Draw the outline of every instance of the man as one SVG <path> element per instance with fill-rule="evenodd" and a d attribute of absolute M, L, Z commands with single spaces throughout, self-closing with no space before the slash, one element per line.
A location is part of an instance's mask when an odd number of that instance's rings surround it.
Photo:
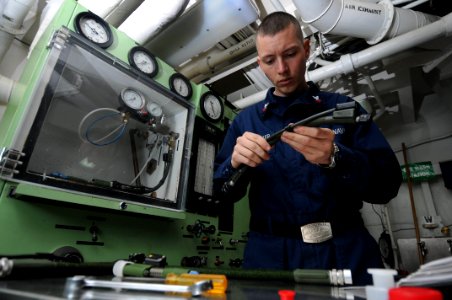
<path fill-rule="evenodd" d="M 298 268 L 321 269 L 351 269 L 354 284 L 363 285 L 372 282 L 366 269 L 383 267 L 377 244 L 365 228 L 359 211 L 362 207 L 362 201 L 379 204 L 386 203 L 397 195 L 402 178 L 398 161 L 387 142 L 374 123 L 323 125 L 319 127 L 299 126 L 282 134 L 281 140 L 272 147 L 264 138 L 290 124 L 322 111 L 336 107 L 337 103 L 354 101 L 346 96 L 318 91 L 313 84 L 308 84 L 304 78 L 306 60 L 309 54 L 309 41 L 304 39 L 298 22 L 292 15 L 282 12 L 275 12 L 265 18 L 258 29 L 256 43 L 259 66 L 274 85 L 267 93 L 265 100 L 243 110 L 232 122 L 216 160 L 214 180 L 216 192 L 220 191 L 223 185 L 243 164 L 250 168 L 223 196 L 226 201 L 236 201 L 245 196 L 249 182 L 250 187 L 248 196 L 251 214 L 249 235 L 244 255 L 244 268 L 284 269 L 289 270 Z"/>

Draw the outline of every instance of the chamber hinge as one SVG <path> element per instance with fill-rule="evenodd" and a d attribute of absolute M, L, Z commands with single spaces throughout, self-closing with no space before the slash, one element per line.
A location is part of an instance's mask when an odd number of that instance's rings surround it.
<path fill-rule="evenodd" d="M 9 149 L 5 147 L 2 148 L 0 148 L 0 177 L 11 177 L 14 175 L 19 173 L 18 169 L 16 168 L 24 163 L 20 160 L 26 154 L 22 152 L 14 149 Z"/>
<path fill-rule="evenodd" d="M 58 49 L 58 50 L 62 50 L 67 42 L 69 38 L 70 34 L 70 31 L 65 27 L 63 27 L 56 31 L 55 31 L 50 41 L 47 46 L 47 48 L 51 48 L 54 47 Z"/>

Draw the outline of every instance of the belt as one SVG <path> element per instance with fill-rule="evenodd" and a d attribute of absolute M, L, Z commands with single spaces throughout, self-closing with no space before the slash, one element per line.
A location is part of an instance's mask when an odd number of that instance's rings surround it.
<path fill-rule="evenodd" d="M 306 226 L 309 227 L 312 225 L 316 225 L 320 223 L 327 223 L 331 224 L 331 228 L 333 235 L 339 233 L 352 227 L 359 227 L 364 226 L 362 218 L 356 216 L 352 217 L 348 216 L 340 219 L 342 220 L 324 220 L 317 222 L 308 223 L 300 224 L 293 224 L 281 222 L 274 221 L 270 219 L 265 219 L 255 218 L 251 217 L 250 224 L 250 230 L 261 233 L 275 236 L 284 237 L 297 238 L 302 239 L 301 228 Z"/>

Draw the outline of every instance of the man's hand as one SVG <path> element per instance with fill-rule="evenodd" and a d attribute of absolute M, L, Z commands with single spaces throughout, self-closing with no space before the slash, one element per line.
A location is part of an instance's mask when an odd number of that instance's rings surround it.
<path fill-rule="evenodd" d="M 285 131 L 281 137 L 281 141 L 288 144 L 295 150 L 300 153 L 310 162 L 314 164 L 330 164 L 331 156 L 334 150 L 333 145 L 335 135 L 332 129 L 302 126 L 298 126 L 293 129 L 293 132 Z"/>
<path fill-rule="evenodd" d="M 247 165 L 251 167 L 255 167 L 260 164 L 264 161 L 269 159 L 270 157 L 268 152 L 270 151 L 271 147 L 265 139 L 261 136 L 257 134 L 249 132 L 245 132 L 242 136 L 238 137 L 232 154 L 231 163 L 232 167 L 237 168 L 242 164 Z"/>

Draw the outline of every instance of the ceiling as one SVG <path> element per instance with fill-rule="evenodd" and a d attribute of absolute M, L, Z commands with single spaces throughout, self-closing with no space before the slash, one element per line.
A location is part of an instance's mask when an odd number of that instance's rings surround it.
<path fill-rule="evenodd" d="M 355 69 L 335 74 L 315 81 L 325 90 L 336 91 L 353 97 L 357 100 L 369 99 L 377 119 L 385 113 L 402 113 L 404 122 L 413 122 L 416 118 L 416 111 L 425 95 L 431 94 L 436 81 L 449 78 L 452 74 L 452 64 L 450 56 L 452 50 L 450 38 L 443 38 L 430 41 L 381 58 Z M 295 4 L 296 0 L 255 0 L 250 2 L 257 12 L 258 17 L 255 21 L 232 33 L 182 64 L 172 66 L 196 83 L 203 83 L 224 97 L 233 108 L 241 109 L 245 105 L 239 105 L 241 99 L 255 95 L 269 88 L 271 84 L 257 66 L 253 38 L 257 25 L 266 14 L 276 10 L 285 10 L 301 19 Z M 309 74 L 314 73 L 331 64 L 375 46 L 368 43 L 365 39 L 353 36 L 354 32 L 338 34 L 330 33 L 323 34 L 314 26 L 301 22 L 302 29 L 311 42 L 311 58 L 308 64 Z M 450 0 L 392 0 L 394 7 L 404 7 L 409 6 L 412 10 L 440 17 L 444 16 L 452 11 L 452 4 Z M 119 28 L 144 1 L 138 0 L 116 1 L 116 7 L 103 17 L 112 25 Z M 152 44 L 152 40 L 164 35 L 166 31 L 196 8 L 203 4 L 202 0 L 178 0 L 181 10 L 162 22 L 158 33 L 145 46 L 149 48 Z M 37 32 L 40 16 L 47 3 L 45 0 L 37 0 L 34 8 L 37 17 L 29 22 L 29 29 L 21 38 L 23 43 L 31 44 Z M 230 52 L 234 47 L 242 49 L 239 54 L 230 56 L 213 65 L 211 64 L 212 58 L 222 52 Z M 106 6 L 104 1 L 79 1 L 85 6 L 94 12 Z M 354 3 L 366 2 L 376 4 L 377 0 L 348 0 Z M 191 72 L 193 65 L 206 67 L 200 72 Z M 323 2 L 340 2 L 344 0 L 323 0 Z M 239 0 L 223 1 L 229 5 Z M 139 31 L 142 26 L 138 23 L 134 31 Z M 157 0 L 151 1 L 156 5 L 161 2 Z M 215 18 L 219 18 L 220 14 L 216 14 Z"/>

